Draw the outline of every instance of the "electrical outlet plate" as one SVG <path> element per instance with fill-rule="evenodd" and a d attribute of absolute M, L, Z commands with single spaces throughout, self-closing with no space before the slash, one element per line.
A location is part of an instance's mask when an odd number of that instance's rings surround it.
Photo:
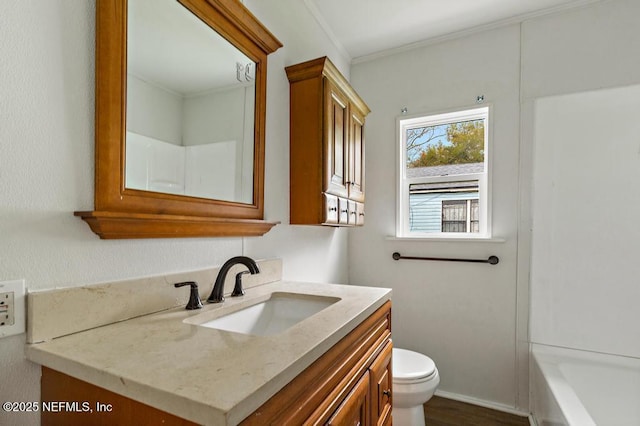
<path fill-rule="evenodd" d="M 0 338 L 18 334 L 25 333 L 26 329 L 25 315 L 26 311 L 25 288 L 24 280 L 0 281 Z"/>
<path fill-rule="evenodd" d="M 15 324 L 15 313 L 14 292 L 5 292 L 0 294 L 0 326 L 4 326 L 7 325 L 11 326 Z"/>

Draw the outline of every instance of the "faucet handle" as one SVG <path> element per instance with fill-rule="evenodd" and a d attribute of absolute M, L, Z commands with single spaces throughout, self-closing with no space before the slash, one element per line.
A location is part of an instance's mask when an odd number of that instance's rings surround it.
<path fill-rule="evenodd" d="M 185 309 L 190 310 L 201 309 L 203 306 L 200 299 L 198 289 L 198 284 L 193 281 L 183 282 L 173 284 L 176 288 L 181 287 L 188 285 L 190 286 L 190 297 Z"/>
<path fill-rule="evenodd" d="M 251 272 L 249 271 L 242 271 L 238 273 L 237 273 L 235 277 L 235 283 L 233 291 L 231 295 L 232 297 L 243 296 L 245 293 L 243 289 L 242 282 L 242 276 Z"/>

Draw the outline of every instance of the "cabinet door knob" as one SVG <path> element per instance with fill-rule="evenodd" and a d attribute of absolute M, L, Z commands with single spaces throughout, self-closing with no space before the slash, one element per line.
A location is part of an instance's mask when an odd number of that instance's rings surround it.
<path fill-rule="evenodd" d="M 384 394 L 382 395 L 391 396 L 391 391 L 390 389 L 386 389 L 388 390 L 384 390 L 382 393 Z"/>
<path fill-rule="evenodd" d="M 332 207 L 327 210 L 331 212 L 333 211 L 337 211 L 337 207 Z"/>

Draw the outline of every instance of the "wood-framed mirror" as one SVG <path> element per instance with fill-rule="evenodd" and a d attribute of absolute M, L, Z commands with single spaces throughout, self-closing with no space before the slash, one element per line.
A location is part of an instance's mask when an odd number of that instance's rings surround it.
<path fill-rule="evenodd" d="M 95 210 L 76 212 L 102 239 L 232 236 L 259 236 L 269 231 L 276 223 L 263 221 L 266 87 L 267 56 L 283 45 L 237 0 L 97 0 L 96 10 Z"/>

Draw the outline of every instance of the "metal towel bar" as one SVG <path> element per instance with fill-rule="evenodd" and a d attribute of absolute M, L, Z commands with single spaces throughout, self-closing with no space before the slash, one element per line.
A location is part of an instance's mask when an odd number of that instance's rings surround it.
<path fill-rule="evenodd" d="M 499 264 L 499 258 L 494 255 L 488 257 L 488 259 L 472 259 L 450 258 L 424 257 L 407 256 L 403 256 L 398 252 L 394 252 L 392 256 L 394 260 L 399 260 L 403 259 L 410 260 L 419 260 L 442 261 L 462 262 L 481 263 L 487 263 L 493 265 Z"/>

